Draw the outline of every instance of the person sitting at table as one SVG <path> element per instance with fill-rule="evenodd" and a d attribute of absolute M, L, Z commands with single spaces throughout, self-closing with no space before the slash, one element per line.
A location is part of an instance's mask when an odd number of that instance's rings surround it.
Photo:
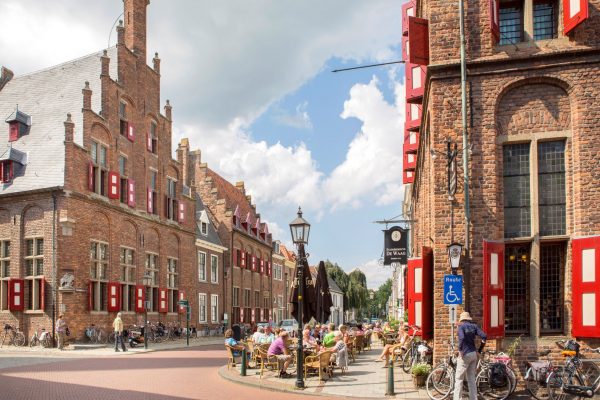
<path fill-rule="evenodd" d="M 328 328 L 327 325 L 323 324 L 324 325 L 321 325 L 320 338 L 322 341 L 328 332 Z"/>
<path fill-rule="evenodd" d="M 391 327 L 389 322 L 387 320 L 384 324 L 383 328 L 382 330 L 384 334 L 394 332 L 393 328 Z"/>
<path fill-rule="evenodd" d="M 292 376 L 285 371 L 291 362 L 292 358 L 288 348 L 289 342 L 288 331 L 282 330 L 279 334 L 278 338 L 273 341 L 270 346 L 267 352 L 268 356 L 276 356 L 278 363 L 280 367 L 279 377 L 287 377 Z"/>
<path fill-rule="evenodd" d="M 265 332 L 259 339 L 259 344 L 270 344 L 274 341 L 276 337 L 271 328 L 267 327 Z"/>
<path fill-rule="evenodd" d="M 252 336 L 252 341 L 255 343 L 260 343 L 260 339 L 264 336 L 264 327 L 258 325 L 257 330 Z"/>
<path fill-rule="evenodd" d="M 321 339 L 320 334 L 321 329 L 321 325 L 317 323 L 311 330 L 311 335 L 315 340 L 319 339 L 319 340 Z"/>
<path fill-rule="evenodd" d="M 364 336 L 365 334 L 365 330 L 364 332 L 363 326 L 362 324 L 358 324 L 355 331 L 355 336 Z"/>
<path fill-rule="evenodd" d="M 375 325 L 374 329 L 373 327 L 373 332 L 378 332 L 376 333 L 382 332 L 381 324 L 378 321 Z"/>
<path fill-rule="evenodd" d="M 331 361 L 336 363 L 337 366 L 341 368 L 343 373 L 347 369 L 348 365 L 347 347 L 343 339 L 341 332 L 336 332 L 335 337 L 335 345 L 330 349 L 333 353 L 331 357 Z"/>
<path fill-rule="evenodd" d="M 329 348 L 333 347 L 335 344 L 335 336 L 336 332 L 333 327 L 332 328 L 330 323 L 330 326 L 329 332 L 323 337 L 322 344 L 324 347 Z"/>
<path fill-rule="evenodd" d="M 347 326 L 343 324 L 342 324 L 338 326 L 338 331 L 342 334 L 343 338 L 345 344 L 348 345 L 352 342 L 352 338 L 349 333 L 348 330 Z"/>
<path fill-rule="evenodd" d="M 310 334 L 311 330 L 309 325 L 306 325 L 303 331 L 303 343 L 305 347 L 313 347 L 317 345 L 316 341 Z"/>
<path fill-rule="evenodd" d="M 224 334 L 225 338 L 224 343 L 226 347 L 228 347 L 232 349 L 234 358 L 235 357 L 240 357 L 242 353 L 240 352 L 246 348 L 246 347 L 243 343 L 236 341 L 233 337 L 233 330 L 231 329 L 227 329 Z M 250 356 L 249 352 L 248 354 L 248 358 Z"/>

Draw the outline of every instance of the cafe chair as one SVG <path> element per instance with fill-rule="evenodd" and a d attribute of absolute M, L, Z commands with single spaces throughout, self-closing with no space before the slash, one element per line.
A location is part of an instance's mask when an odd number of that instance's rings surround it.
<path fill-rule="evenodd" d="M 236 366 L 236 359 L 240 359 L 241 361 L 241 356 L 236 356 L 234 355 L 234 351 L 235 351 L 231 346 L 225 345 L 225 347 L 228 352 L 228 359 L 227 368 L 228 370 L 233 367 L 234 369 Z"/>
<path fill-rule="evenodd" d="M 372 332 L 368 332 L 364 337 L 364 341 L 363 346 L 364 344 L 364 350 L 371 350 L 371 342 Z"/>
<path fill-rule="evenodd" d="M 266 349 L 262 346 L 257 349 L 257 360 L 256 358 L 257 366 L 260 362 L 260 378 L 262 378 L 265 369 L 270 370 L 277 371 L 277 374 L 279 374 L 279 363 L 277 359 L 277 356 L 273 355 L 269 356 L 268 353 L 268 346 Z"/>
<path fill-rule="evenodd" d="M 332 377 L 331 364 L 330 366 L 331 358 L 333 351 L 325 351 L 321 353 L 313 356 L 306 357 L 304 364 L 304 378 L 306 379 L 309 372 L 312 371 L 318 371 L 319 381 L 323 381 L 323 374 L 326 374 L 330 377 Z"/>

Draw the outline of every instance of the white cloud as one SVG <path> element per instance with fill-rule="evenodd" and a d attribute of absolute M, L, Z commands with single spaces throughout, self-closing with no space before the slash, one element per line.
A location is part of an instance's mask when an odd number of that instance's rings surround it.
<path fill-rule="evenodd" d="M 341 118 L 358 118 L 362 123 L 361 130 L 350 144 L 345 160 L 332 173 L 324 182 L 325 195 L 333 208 L 348 205 L 359 208 L 365 199 L 380 204 L 389 204 L 391 199 L 399 194 L 398 184 L 402 177 L 402 151 L 403 139 L 402 128 L 403 118 L 394 105 L 390 104 L 385 100 L 381 91 L 378 87 L 379 83 L 375 76 L 369 84 L 357 84 L 350 90 L 350 99 L 345 102 Z"/>
<path fill-rule="evenodd" d="M 311 120 L 307 110 L 308 104 L 307 100 L 297 105 L 295 109 L 295 112 L 291 113 L 283 109 L 279 108 L 279 106 L 275 105 L 273 120 L 277 123 L 284 126 L 288 126 L 297 129 L 311 130 L 313 128 Z"/>

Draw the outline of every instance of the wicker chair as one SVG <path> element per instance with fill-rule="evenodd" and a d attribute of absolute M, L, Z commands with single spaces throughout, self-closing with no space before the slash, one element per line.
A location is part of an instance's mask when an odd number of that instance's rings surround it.
<path fill-rule="evenodd" d="M 304 364 L 304 376 L 305 380 L 310 370 L 311 371 L 318 371 L 319 380 L 323 382 L 323 374 L 327 373 L 331 378 L 332 374 L 331 361 L 332 351 L 325 351 L 316 355 L 306 357 Z"/>
<path fill-rule="evenodd" d="M 364 344 L 364 336 L 355 336 L 354 339 L 354 345 L 356 352 L 360 354 L 363 350 Z"/>
<path fill-rule="evenodd" d="M 276 355 L 268 355 L 268 346 L 261 345 L 257 350 L 256 362 L 258 368 L 258 364 L 260 364 L 260 378 L 262 378 L 265 369 L 270 370 L 276 371 L 279 375 L 279 363 Z"/>
<path fill-rule="evenodd" d="M 233 367 L 234 369 L 236 366 L 236 358 L 241 359 L 241 357 L 240 356 L 236 356 L 234 355 L 234 351 L 235 351 L 231 346 L 225 345 L 225 347 L 228 352 L 228 361 L 227 366 L 228 370 Z"/>
<path fill-rule="evenodd" d="M 371 344 L 372 332 L 368 332 L 364 337 L 364 341 L 363 346 L 364 346 L 364 350 L 371 350 Z"/>
<path fill-rule="evenodd" d="M 404 350 L 401 344 L 397 344 L 393 346 L 392 345 L 391 352 L 392 357 L 391 360 L 392 364 L 393 364 L 397 362 L 401 362 L 403 353 L 404 353 Z"/>

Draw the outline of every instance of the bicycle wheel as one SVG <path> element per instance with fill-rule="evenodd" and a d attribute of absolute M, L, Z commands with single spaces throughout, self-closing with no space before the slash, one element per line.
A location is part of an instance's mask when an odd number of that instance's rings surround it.
<path fill-rule="evenodd" d="M 454 374 L 452 369 L 447 364 L 443 363 L 434 368 L 430 373 L 426 381 L 426 390 L 429 397 L 434 400 L 442 400 L 448 397 L 453 390 L 454 382 Z"/>
<path fill-rule="evenodd" d="M 16 332 L 14 337 L 13 340 L 13 344 L 18 347 L 21 347 L 25 345 L 26 339 L 24 333 L 20 332 Z"/>
<path fill-rule="evenodd" d="M 533 371 L 531 367 L 529 367 L 525 375 L 525 385 L 526 389 L 533 398 L 539 400 L 549 400 L 549 395 L 548 390 L 545 381 L 540 382 L 534 375 Z"/>
<path fill-rule="evenodd" d="M 514 393 L 516 389 L 517 385 L 517 380 L 516 375 L 514 371 L 511 366 L 507 366 L 507 371 L 509 380 L 511 385 L 510 394 Z"/>
<path fill-rule="evenodd" d="M 108 341 L 110 344 L 114 344 L 116 339 L 116 337 L 115 332 L 111 332 L 108 336 Z"/>
<path fill-rule="evenodd" d="M 408 349 L 402 358 L 402 370 L 406 373 L 410 373 L 410 370 L 412 366 L 413 360 L 413 358 L 412 349 Z"/>
<path fill-rule="evenodd" d="M 497 399 L 502 400 L 506 399 L 511 393 L 512 386 L 507 372 L 506 378 L 503 385 L 495 385 L 491 384 L 488 376 L 489 372 L 489 367 L 484 367 L 478 374 L 476 378 L 476 382 L 477 390 L 480 395 L 485 398 Z"/>
<path fill-rule="evenodd" d="M 97 332 L 97 339 L 98 343 L 102 344 L 106 344 L 108 341 L 108 336 L 104 330 L 103 329 L 99 329 Z"/>
<path fill-rule="evenodd" d="M 562 387 L 565 383 L 577 385 L 582 385 L 581 379 L 571 371 L 559 368 L 549 374 L 547 381 L 547 387 L 549 395 L 549 399 L 554 400 L 573 400 L 580 399 L 580 396 L 579 396 L 562 392 Z"/>
<path fill-rule="evenodd" d="M 39 344 L 39 340 L 37 336 L 35 335 L 30 339 L 29 343 L 29 347 L 33 347 L 38 345 Z"/>

